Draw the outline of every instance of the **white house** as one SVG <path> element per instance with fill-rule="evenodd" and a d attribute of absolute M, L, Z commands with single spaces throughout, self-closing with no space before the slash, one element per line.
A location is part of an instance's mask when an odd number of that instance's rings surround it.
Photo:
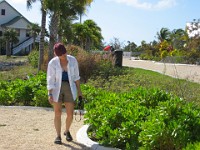
<path fill-rule="evenodd" d="M 3 35 L 3 33 L 6 29 L 11 28 L 15 29 L 18 33 L 18 37 L 19 41 L 17 44 L 13 45 L 12 50 L 13 55 L 19 54 L 21 52 L 29 53 L 32 48 L 33 41 L 33 37 L 31 37 L 29 33 L 31 31 L 28 29 L 28 25 L 32 24 L 21 14 L 5 0 L 0 0 L 0 39 Z M 5 52 L 5 48 L 1 51 Z"/>

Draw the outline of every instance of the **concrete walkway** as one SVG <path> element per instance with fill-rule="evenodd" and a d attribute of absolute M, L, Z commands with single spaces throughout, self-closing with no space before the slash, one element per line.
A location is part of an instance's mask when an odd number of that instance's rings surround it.
<path fill-rule="evenodd" d="M 166 63 L 162 63 L 153 61 L 141 60 L 135 60 L 128 58 L 123 58 L 123 66 L 125 66 L 137 68 L 141 68 L 143 69 L 155 71 L 163 74 L 171 76 L 175 78 L 185 79 L 193 82 L 200 83 L 200 66 L 198 65 L 179 64 Z"/>

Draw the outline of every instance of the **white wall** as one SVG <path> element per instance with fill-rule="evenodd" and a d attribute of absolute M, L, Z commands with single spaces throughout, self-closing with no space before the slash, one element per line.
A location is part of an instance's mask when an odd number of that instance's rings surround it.
<path fill-rule="evenodd" d="M 22 18 L 13 24 L 7 27 L 9 27 L 19 29 L 27 29 L 28 24 L 27 21 L 26 22 L 24 18 Z"/>
<path fill-rule="evenodd" d="M 0 5 L 0 24 L 2 24 L 6 23 L 16 17 L 16 16 L 20 16 L 20 13 L 15 10 L 11 7 L 5 2 L 1 2 Z M 1 15 L 1 10 L 4 9 L 5 9 L 5 15 Z"/>

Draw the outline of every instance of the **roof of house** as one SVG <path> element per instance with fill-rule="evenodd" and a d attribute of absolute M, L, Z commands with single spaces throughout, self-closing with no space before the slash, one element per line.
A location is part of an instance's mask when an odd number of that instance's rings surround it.
<path fill-rule="evenodd" d="M 0 0 L 0 4 L 3 2 L 5 2 L 13 9 L 20 15 L 16 17 L 6 23 L 5 23 L 0 26 L 5 26 L 3 27 L 11 25 L 15 23 L 19 20 L 21 19 L 25 19 L 28 23 L 32 23 L 28 20 L 19 12 L 5 0 Z"/>
<path fill-rule="evenodd" d="M 0 25 L 3 27 L 9 26 L 15 23 L 21 19 L 24 19 L 30 23 L 25 17 L 21 16 L 18 16 L 14 18 L 6 23 Z"/>

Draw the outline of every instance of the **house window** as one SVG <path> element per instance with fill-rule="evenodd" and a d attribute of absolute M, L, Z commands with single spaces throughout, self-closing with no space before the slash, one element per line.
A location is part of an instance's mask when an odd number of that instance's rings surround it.
<path fill-rule="evenodd" d="M 5 9 L 1 9 L 1 15 L 5 15 Z"/>
<path fill-rule="evenodd" d="M 3 36 L 3 32 L 1 30 L 0 33 L 0 37 Z"/>

